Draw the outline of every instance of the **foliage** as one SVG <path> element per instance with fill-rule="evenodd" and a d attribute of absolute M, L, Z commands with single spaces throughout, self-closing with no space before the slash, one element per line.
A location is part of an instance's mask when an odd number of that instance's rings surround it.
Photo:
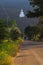
<path fill-rule="evenodd" d="M 17 28 L 11 30 L 11 36 L 12 40 L 16 40 L 21 36 L 21 32 L 20 32 L 19 28 L 15 27 Z"/>
<path fill-rule="evenodd" d="M 34 41 L 38 41 L 40 38 L 40 34 L 37 34 L 36 36 L 35 34 L 32 40 Z"/>
<path fill-rule="evenodd" d="M 15 20 L 11 20 L 8 22 L 8 26 L 12 28 L 13 26 L 13 28 L 17 26 L 16 21 Z"/>
<path fill-rule="evenodd" d="M 40 39 L 42 39 L 43 37 L 43 17 L 41 16 L 37 25 L 40 29 Z"/>
<path fill-rule="evenodd" d="M 21 37 L 20 37 L 18 39 L 20 44 L 21 43 L 24 41 Z"/>
<path fill-rule="evenodd" d="M 10 40 L 8 43 L 8 40 L 4 40 L 1 42 L 0 43 L 0 65 L 12 65 L 12 57 L 16 55 L 20 48 L 20 43 L 24 41 L 20 38 L 17 39 L 19 40 L 12 41 L 14 40 Z"/>
<path fill-rule="evenodd" d="M 32 28 L 33 27 L 29 26 L 27 27 L 26 27 L 24 32 L 26 36 L 27 35 L 29 38 L 30 40 L 32 36 L 32 34 L 31 36 L 32 32 Z"/>
<path fill-rule="evenodd" d="M 31 18 L 35 17 L 39 18 L 37 17 L 41 17 L 39 19 L 39 21 L 37 25 L 39 27 L 40 31 L 39 36 L 40 34 L 40 40 L 43 39 L 43 0 L 30 0 L 30 5 L 32 6 L 33 10 L 27 12 L 26 16 Z M 36 40 L 37 35 L 34 37 Z"/>
<path fill-rule="evenodd" d="M 7 22 L 5 19 L 0 19 L 0 41 L 6 38 L 7 39 L 11 38 L 11 34 L 10 36 L 11 33 L 11 29 L 13 31 L 15 27 L 17 27 L 15 20 L 12 20 L 8 21 L 8 25 Z M 17 30 L 15 31 L 17 34 L 18 35 L 15 34 L 15 36 L 20 36 L 18 34 L 18 32 L 16 32 Z M 19 28 L 18 30 L 19 31 Z"/>
<path fill-rule="evenodd" d="M 7 33 L 6 28 L 6 23 L 5 22 L 7 21 L 0 19 L 0 41 L 5 38 Z"/>
<path fill-rule="evenodd" d="M 0 51 L 0 65 L 12 65 L 11 55 L 10 57 L 9 55 L 2 51 L 1 53 Z"/>
<path fill-rule="evenodd" d="M 0 44 L 0 53 L 2 51 L 6 51 L 7 54 L 11 56 L 15 56 L 17 53 L 18 52 L 20 43 L 24 41 L 20 38 L 17 39 L 19 40 L 12 41 L 14 40 L 10 40 L 8 43 L 8 40 L 3 40 Z"/>
<path fill-rule="evenodd" d="M 25 35 L 27 35 L 28 38 L 31 39 L 35 36 L 33 35 L 37 36 L 36 35 L 41 32 L 40 31 L 39 27 L 35 26 L 29 26 L 25 28 L 25 33 L 24 31 Z"/>
<path fill-rule="evenodd" d="M 0 65 L 12 65 L 12 57 L 16 55 L 19 50 L 20 44 L 22 42 L 24 41 L 21 39 L 21 33 L 19 29 L 16 24 L 15 20 L 8 21 L 8 22 L 5 20 L 0 19 Z"/>
<path fill-rule="evenodd" d="M 30 0 L 30 3 L 33 8 L 33 11 L 28 11 L 27 13 L 27 17 L 36 17 L 43 16 L 43 0 Z"/>

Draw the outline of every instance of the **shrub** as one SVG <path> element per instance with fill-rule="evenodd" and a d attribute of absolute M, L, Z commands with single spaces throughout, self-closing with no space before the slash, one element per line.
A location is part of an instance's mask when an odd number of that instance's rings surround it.
<path fill-rule="evenodd" d="M 23 39 L 19 37 L 18 39 L 19 43 L 22 43 L 24 40 Z"/>
<path fill-rule="evenodd" d="M 10 56 L 4 52 L 1 52 L 0 55 L 0 65 L 12 65 L 12 61 Z"/>
<path fill-rule="evenodd" d="M 40 34 L 36 34 L 38 35 L 34 35 L 33 39 L 34 41 L 38 41 L 40 37 Z"/>
<path fill-rule="evenodd" d="M 21 38 L 21 30 L 20 32 L 19 28 L 15 27 L 14 29 L 11 29 L 11 39 L 13 40 L 17 40 L 20 36 Z"/>
<path fill-rule="evenodd" d="M 35 39 L 36 38 L 37 39 L 39 35 L 40 31 L 40 28 L 37 26 L 29 26 L 25 28 L 24 32 L 27 37 L 31 40 L 31 39 Z M 35 38 L 34 36 L 35 34 Z"/>
<path fill-rule="evenodd" d="M 3 41 L 0 45 L 0 53 L 2 51 L 6 51 L 7 54 L 11 56 L 15 56 L 19 50 L 20 44 L 20 43 L 24 41 L 20 38 L 17 39 L 19 40 L 12 41 L 14 40 L 10 40 L 8 43 L 8 40 L 3 40 Z"/>

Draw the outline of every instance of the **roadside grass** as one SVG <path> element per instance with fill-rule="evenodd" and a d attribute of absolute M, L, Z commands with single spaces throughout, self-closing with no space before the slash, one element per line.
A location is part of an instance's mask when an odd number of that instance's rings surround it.
<path fill-rule="evenodd" d="M 19 46 L 21 43 L 22 41 L 23 43 L 23 40 L 19 38 L 19 39 L 15 41 L 11 40 L 10 41 L 6 40 L 3 40 L 0 44 L 0 65 L 12 65 L 11 57 L 15 57 L 16 56 L 18 51 L 19 51 Z"/>
<path fill-rule="evenodd" d="M 0 65 L 12 65 L 12 61 L 11 56 L 10 57 L 7 53 L 6 55 L 6 52 L 2 51 L 0 54 Z"/>
<path fill-rule="evenodd" d="M 19 46 L 22 41 L 22 39 L 19 39 L 15 41 L 11 40 L 8 42 L 8 40 L 3 40 L 1 44 L 0 42 L 0 52 L 3 51 L 4 51 L 8 54 L 12 56 L 15 56 L 19 49 Z"/>

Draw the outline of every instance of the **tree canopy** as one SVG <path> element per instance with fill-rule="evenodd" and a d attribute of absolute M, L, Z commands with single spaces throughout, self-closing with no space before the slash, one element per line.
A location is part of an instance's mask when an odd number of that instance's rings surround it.
<path fill-rule="evenodd" d="M 30 0 L 30 4 L 33 8 L 33 11 L 28 11 L 26 15 L 28 17 L 36 17 L 43 16 L 43 0 Z"/>
<path fill-rule="evenodd" d="M 16 24 L 14 20 L 13 21 L 9 21 L 8 23 L 8 27 L 7 24 L 7 20 L 3 19 L 0 19 L 0 41 L 4 39 L 5 37 L 9 37 L 10 30 L 14 27 L 15 27 Z"/>
<path fill-rule="evenodd" d="M 40 31 L 39 27 L 35 26 L 29 26 L 27 27 L 26 27 L 24 32 L 27 37 L 31 39 L 34 37 L 35 34 L 35 36 L 40 33 Z"/>

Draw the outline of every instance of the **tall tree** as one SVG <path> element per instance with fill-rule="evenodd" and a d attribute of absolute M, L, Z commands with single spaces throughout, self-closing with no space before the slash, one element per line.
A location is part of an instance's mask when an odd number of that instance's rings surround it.
<path fill-rule="evenodd" d="M 33 11 L 28 11 L 27 15 L 26 13 L 27 17 L 36 17 L 43 16 L 43 0 L 30 0 L 30 4 L 32 5 L 33 9 Z"/>
<path fill-rule="evenodd" d="M 39 21 L 37 25 L 40 29 L 40 38 L 43 38 L 43 0 L 30 0 L 30 4 L 33 8 L 33 10 L 32 11 L 28 11 L 26 15 L 26 16 L 31 18 L 38 17 L 36 18 L 40 17 Z"/>
<path fill-rule="evenodd" d="M 16 27 L 16 23 L 15 20 L 8 21 L 8 27 L 7 24 L 7 20 L 3 19 L 0 19 L 0 41 L 4 39 L 5 38 L 9 39 L 10 38 L 10 34 L 12 27 L 14 29 Z"/>
<path fill-rule="evenodd" d="M 7 21 L 0 19 L 0 41 L 5 38 L 7 32 L 6 31 L 6 23 L 5 22 Z"/>
<path fill-rule="evenodd" d="M 35 26 L 30 26 L 26 27 L 24 32 L 26 36 L 30 39 L 31 39 L 35 36 L 33 35 L 37 36 L 36 35 L 41 32 L 40 31 L 39 27 Z"/>

